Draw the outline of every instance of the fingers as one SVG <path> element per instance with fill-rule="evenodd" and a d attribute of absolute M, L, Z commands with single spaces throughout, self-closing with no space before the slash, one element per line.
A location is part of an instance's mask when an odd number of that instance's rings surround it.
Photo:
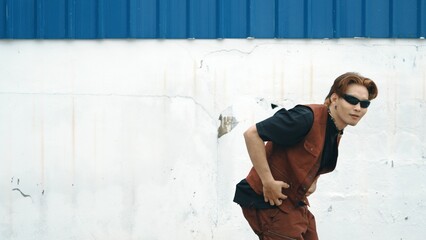
<path fill-rule="evenodd" d="M 277 198 L 283 200 L 287 199 L 287 196 L 283 194 L 279 194 L 281 195 Z"/>
<path fill-rule="evenodd" d="M 276 205 L 277 206 L 281 205 L 282 201 L 281 199 L 276 199 L 274 200 L 270 199 L 267 201 L 265 202 L 270 202 L 268 203 L 272 206 Z"/>
<path fill-rule="evenodd" d="M 287 196 L 282 194 L 281 194 L 279 198 L 264 198 L 265 203 L 266 202 L 269 202 L 270 205 L 273 206 L 275 205 L 278 206 L 282 204 L 283 200 L 287 199 Z"/>
<path fill-rule="evenodd" d="M 281 187 L 284 188 L 289 188 L 290 186 L 290 185 L 284 182 L 281 182 Z"/>
<path fill-rule="evenodd" d="M 280 199 L 278 199 L 274 201 L 275 205 L 278 206 L 282 204 L 282 200 Z"/>
<path fill-rule="evenodd" d="M 280 206 L 282 204 L 283 200 L 284 199 L 277 199 L 273 200 L 269 200 L 270 205 L 272 206 L 277 205 L 275 206 Z"/>
<path fill-rule="evenodd" d="M 270 205 L 273 206 L 275 205 L 275 201 L 271 198 L 271 199 L 265 197 L 264 200 L 265 202 L 269 202 Z"/>
<path fill-rule="evenodd" d="M 272 206 L 276 205 L 277 206 L 281 205 L 283 201 L 283 200 L 287 199 L 287 196 L 282 193 L 282 189 L 285 188 L 290 188 L 289 184 L 286 183 L 282 181 L 274 181 L 267 184 L 263 185 L 264 189 L 264 201 L 269 203 Z"/>

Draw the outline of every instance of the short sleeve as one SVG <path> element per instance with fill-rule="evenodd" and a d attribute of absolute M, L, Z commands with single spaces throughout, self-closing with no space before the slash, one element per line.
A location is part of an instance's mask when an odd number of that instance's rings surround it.
<path fill-rule="evenodd" d="M 299 105 L 289 110 L 281 109 L 277 112 L 271 117 L 260 122 L 256 124 L 256 127 L 259 135 L 263 141 L 271 141 L 280 145 L 285 146 L 291 146 L 296 144 L 302 140 L 307 134 L 311 128 L 313 124 L 313 112 L 308 106 Z"/>

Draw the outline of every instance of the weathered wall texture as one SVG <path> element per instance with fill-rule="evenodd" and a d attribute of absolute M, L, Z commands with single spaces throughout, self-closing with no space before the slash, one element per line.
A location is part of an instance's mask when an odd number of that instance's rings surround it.
<path fill-rule="evenodd" d="M 341 143 L 339 163 L 336 171 L 321 178 L 317 192 L 311 198 L 312 210 L 316 216 L 320 238 L 329 240 L 348 239 L 421 240 L 426 234 L 426 83 L 426 44 L 424 40 L 380 40 L 355 39 L 351 40 L 288 40 L 128 41 L 124 40 L 98 41 L 0 41 L 0 239 L 104 239 L 256 239 L 243 218 L 238 206 L 232 202 L 235 184 L 247 174 L 250 164 L 242 138 L 243 131 L 252 124 L 273 114 L 270 103 L 290 108 L 298 103 L 322 102 L 334 78 L 346 71 L 356 71 L 377 81 L 380 92 L 366 116 L 357 127 L 347 127 Z"/>

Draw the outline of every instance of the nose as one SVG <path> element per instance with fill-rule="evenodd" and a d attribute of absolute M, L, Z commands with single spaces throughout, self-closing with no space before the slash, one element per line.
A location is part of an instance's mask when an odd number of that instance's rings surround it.
<path fill-rule="evenodd" d="M 357 111 L 361 111 L 361 106 L 359 101 L 355 106 L 354 104 L 354 109 Z"/>

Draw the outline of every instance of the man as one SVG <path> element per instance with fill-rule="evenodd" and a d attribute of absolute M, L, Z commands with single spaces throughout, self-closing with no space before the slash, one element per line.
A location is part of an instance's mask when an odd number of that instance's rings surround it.
<path fill-rule="evenodd" d="M 377 97 L 378 89 L 373 81 L 358 74 L 349 72 L 339 76 L 334 82 L 325 100 L 324 104 L 298 105 L 290 110 L 282 109 L 271 117 L 250 127 L 244 134 L 246 145 L 253 167 L 246 178 L 237 184 L 234 201 L 241 206 L 245 217 L 253 230 L 261 240 L 289 239 L 304 240 L 314 240 L 318 239 L 314 217 L 307 208 L 309 204 L 307 197 L 315 191 L 318 178 L 321 174 L 329 173 L 335 169 L 338 155 L 338 144 L 344 128 L 349 125 L 354 127 L 366 113 L 371 100 Z"/>

